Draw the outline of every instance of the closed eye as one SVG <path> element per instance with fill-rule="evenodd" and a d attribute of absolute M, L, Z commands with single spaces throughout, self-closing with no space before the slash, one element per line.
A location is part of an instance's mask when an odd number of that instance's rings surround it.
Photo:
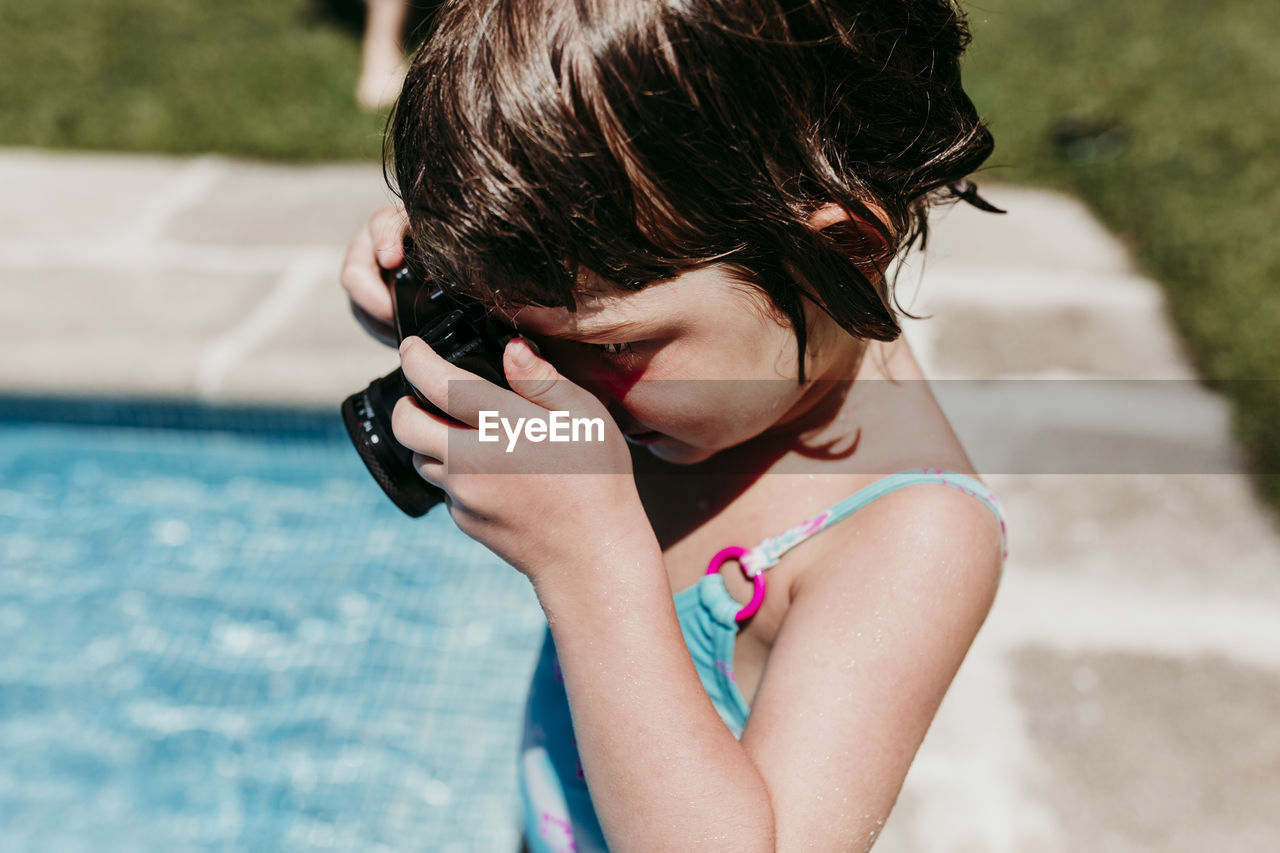
<path fill-rule="evenodd" d="M 621 356 L 634 353 L 634 344 L 637 342 L 620 342 L 618 343 L 592 344 L 586 344 L 591 348 L 609 356 Z"/>

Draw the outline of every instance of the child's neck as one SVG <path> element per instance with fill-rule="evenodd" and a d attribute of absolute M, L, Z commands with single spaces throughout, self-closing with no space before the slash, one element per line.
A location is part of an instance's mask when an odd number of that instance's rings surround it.
<path fill-rule="evenodd" d="M 870 415 L 868 395 L 889 384 L 879 380 L 923 378 L 904 341 L 887 344 L 872 342 L 852 360 L 834 364 L 811 381 L 809 392 L 773 427 L 747 442 L 722 450 L 706 460 L 692 465 L 673 465 L 655 457 L 644 447 L 631 447 L 637 487 L 655 530 L 664 542 L 679 541 L 684 535 L 721 512 L 772 473 L 807 473 L 826 476 L 847 476 L 876 469 L 878 462 L 861 442 L 863 421 Z"/>

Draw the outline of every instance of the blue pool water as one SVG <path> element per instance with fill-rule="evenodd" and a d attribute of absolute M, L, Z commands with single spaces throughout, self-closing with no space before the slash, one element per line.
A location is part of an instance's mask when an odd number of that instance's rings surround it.
<path fill-rule="evenodd" d="M 526 579 L 457 531 L 442 505 L 419 521 L 400 515 L 366 474 L 334 414 L 208 409 L 197 406 L 0 398 L 0 849 L 7 851 L 342 850 L 494 851 L 512 853 L 518 848 L 515 770 L 520 716 L 544 619 Z"/>

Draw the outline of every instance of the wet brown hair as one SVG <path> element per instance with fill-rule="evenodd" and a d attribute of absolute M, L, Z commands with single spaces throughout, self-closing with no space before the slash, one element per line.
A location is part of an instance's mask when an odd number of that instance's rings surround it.
<path fill-rule="evenodd" d="M 505 308 L 532 303 L 573 309 L 583 267 L 623 289 L 637 289 L 713 260 L 728 265 L 740 280 L 761 289 L 794 326 L 803 375 L 806 333 L 802 299 L 814 297 L 849 334 L 888 342 L 901 333 L 883 272 L 898 253 L 927 242 L 927 210 L 990 156 L 994 140 L 962 87 L 959 60 L 971 37 L 965 19 L 950 0 L 448 0 L 431 20 L 389 124 L 387 161 L 409 215 L 414 264 L 462 293 Z M 816 232 L 805 223 L 825 203 L 839 204 L 851 218 Z M 884 210 L 885 223 L 868 206 Z"/>

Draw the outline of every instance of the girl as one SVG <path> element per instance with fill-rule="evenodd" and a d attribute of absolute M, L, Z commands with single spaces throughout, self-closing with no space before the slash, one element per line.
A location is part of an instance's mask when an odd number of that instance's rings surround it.
<path fill-rule="evenodd" d="M 900 335 L 886 269 L 927 234 L 926 211 L 949 192 L 990 210 L 964 179 L 988 157 L 993 142 L 961 85 L 958 61 L 970 34 L 950 0 L 461 0 L 444 5 L 411 68 L 389 129 L 402 208 L 377 212 L 349 249 L 342 280 L 356 306 L 385 322 L 392 308 L 377 270 L 398 265 L 407 232 L 418 269 L 485 303 L 520 331 L 503 357 L 510 390 L 477 381 L 411 336 L 400 346 L 404 374 L 453 421 L 402 398 L 393 414 L 394 435 L 413 451 L 420 475 L 443 489 L 456 524 L 530 578 L 549 625 L 529 698 L 520 773 L 530 851 L 867 850 L 875 841 L 938 705 L 993 602 L 1003 560 L 1004 526 L 996 497 L 979 481 Z M 482 410 L 535 419 L 559 411 L 606 420 L 603 441 L 519 445 L 520 472 L 498 477 L 507 443 L 481 445 L 477 427 Z"/>

